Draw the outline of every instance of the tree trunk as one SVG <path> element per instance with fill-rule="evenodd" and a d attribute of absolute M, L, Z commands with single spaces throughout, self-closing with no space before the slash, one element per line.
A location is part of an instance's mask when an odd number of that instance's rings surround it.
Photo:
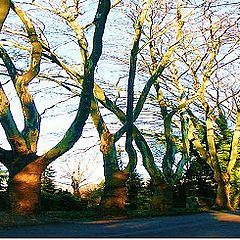
<path fill-rule="evenodd" d="M 105 182 L 104 196 L 102 200 L 103 207 L 103 211 L 104 215 L 110 214 L 113 215 L 125 215 L 126 213 L 126 205 L 128 197 L 127 195 L 127 191 L 126 182 L 128 178 L 128 174 L 127 174 L 122 171 L 118 171 L 114 173 L 113 172 L 112 176 L 108 176 Z"/>
<path fill-rule="evenodd" d="M 217 180 L 218 185 L 217 190 L 216 202 L 216 206 L 218 209 L 229 210 L 233 211 L 234 210 L 231 205 L 230 196 L 230 185 L 228 183 L 229 180 L 227 179 L 223 179 L 223 177 L 221 177 L 221 180 L 220 178 L 218 182 Z"/>
<path fill-rule="evenodd" d="M 168 211 L 172 209 L 173 205 L 173 190 L 171 186 L 169 184 L 165 183 L 155 183 L 154 186 L 154 194 L 152 200 L 151 209 L 159 213 L 163 213 Z"/>
<path fill-rule="evenodd" d="M 1 31 L 3 24 L 9 12 L 10 6 L 10 0 L 1 0 L 0 16 L 0 31 Z"/>
<path fill-rule="evenodd" d="M 227 199 L 225 194 L 224 185 L 225 184 L 219 183 L 218 184 L 217 191 L 216 202 L 217 208 L 223 209 L 227 209 Z"/>
<path fill-rule="evenodd" d="M 32 162 L 16 174 L 12 176 L 10 173 L 8 186 L 10 205 L 12 213 L 19 215 L 26 215 L 37 214 L 41 211 L 40 202 L 41 180 L 41 174 L 43 170 L 42 166 L 36 162 Z"/>
<path fill-rule="evenodd" d="M 119 169 L 117 153 L 115 144 L 114 137 L 107 129 L 100 135 L 101 141 L 100 149 L 103 154 L 104 169 L 105 183 L 104 192 L 103 196 L 101 200 L 101 204 L 103 211 L 103 215 L 107 215 L 109 214 L 117 216 L 118 215 L 125 215 L 125 209 L 128 196 L 127 195 L 127 190 L 126 183 L 129 174 L 127 174 Z"/>

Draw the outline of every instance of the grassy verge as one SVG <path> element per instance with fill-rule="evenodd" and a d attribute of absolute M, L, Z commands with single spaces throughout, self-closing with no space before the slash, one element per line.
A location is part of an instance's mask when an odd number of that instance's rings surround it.
<path fill-rule="evenodd" d="M 64 222 L 69 221 L 85 221 L 108 220 L 125 219 L 144 218 L 153 217 L 166 216 L 170 216 L 190 214 L 199 213 L 209 211 L 206 209 L 191 209 L 177 208 L 167 212 L 163 213 L 159 213 L 148 211 L 128 211 L 126 215 L 117 217 L 108 215 L 108 216 L 101 217 L 98 212 L 92 210 L 82 211 L 50 211 L 44 212 L 38 216 L 19 216 L 15 215 L 5 212 L 0 212 L 0 228 L 3 229 L 19 226 L 39 225 L 46 224 L 52 224 Z"/>

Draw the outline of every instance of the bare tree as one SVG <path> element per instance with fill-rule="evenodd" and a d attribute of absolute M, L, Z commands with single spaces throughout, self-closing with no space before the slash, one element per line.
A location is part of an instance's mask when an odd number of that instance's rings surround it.
<path fill-rule="evenodd" d="M 40 156 L 37 155 L 37 146 L 40 130 L 40 123 L 41 119 L 36 107 L 32 96 L 28 87 L 29 83 L 38 75 L 40 68 L 42 53 L 42 47 L 32 21 L 20 7 L 11 3 L 12 10 L 18 15 L 26 30 L 27 36 L 32 48 L 29 67 L 27 70 L 19 72 L 5 49 L 1 47 L 0 54 L 19 99 L 24 119 L 24 129 L 19 131 L 12 115 L 9 102 L 2 85 L 0 91 L 1 95 L 0 118 L 1 124 L 5 131 L 7 139 L 11 147 L 11 150 L 6 150 L 1 148 L 1 162 L 8 168 L 9 174 L 9 183 L 8 183 L 11 208 L 14 213 L 21 214 L 29 214 L 39 212 L 40 208 L 39 197 L 41 185 L 41 174 L 48 165 L 64 153 L 69 150 L 80 137 L 84 126 L 89 114 L 94 82 L 94 72 L 98 61 L 102 52 L 102 39 L 106 21 L 110 8 L 110 0 L 99 1 L 94 23 L 95 29 L 93 39 L 93 48 L 91 54 L 86 57 L 86 61 L 84 65 L 84 72 L 81 97 L 75 119 L 61 140 L 51 149 Z M 82 49 L 81 43 L 79 46 Z"/>

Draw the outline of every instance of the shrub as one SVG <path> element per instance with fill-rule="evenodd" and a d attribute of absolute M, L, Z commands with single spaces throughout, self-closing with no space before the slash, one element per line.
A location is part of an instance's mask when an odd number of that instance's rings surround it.
<path fill-rule="evenodd" d="M 7 191 L 0 191 L 0 211 L 8 211 L 10 208 L 9 204 Z"/>
<path fill-rule="evenodd" d="M 76 197 L 70 193 L 61 191 L 59 192 L 54 193 L 42 192 L 41 195 L 41 202 L 42 210 L 45 211 L 78 211 L 85 210 L 87 206 L 86 202 L 83 199 Z"/>

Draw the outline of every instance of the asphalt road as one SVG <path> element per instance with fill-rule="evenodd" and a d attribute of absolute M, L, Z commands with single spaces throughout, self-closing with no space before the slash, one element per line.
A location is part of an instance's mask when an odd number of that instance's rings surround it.
<path fill-rule="evenodd" d="M 20 226 L 5 230 L 1 229 L 0 232 L 0 237 L 15 237 L 13 238 L 22 237 L 26 238 L 29 237 L 61 237 L 70 238 L 77 237 L 81 238 L 88 237 L 100 238 L 107 237 L 115 238 L 116 237 L 133 237 L 137 238 L 144 237 L 240 237 L 240 216 L 237 212 L 235 214 L 219 212 L 214 212 L 210 213 L 206 213 L 178 216 L 166 216 L 162 217 L 141 219 L 121 220 L 82 222 L 68 222 L 48 225 L 28 226 Z"/>

